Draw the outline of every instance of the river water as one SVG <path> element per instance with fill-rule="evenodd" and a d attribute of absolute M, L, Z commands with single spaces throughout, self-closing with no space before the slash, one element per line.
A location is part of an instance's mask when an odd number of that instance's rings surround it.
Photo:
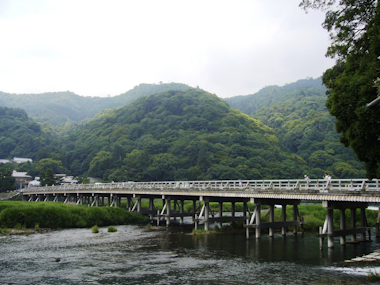
<path fill-rule="evenodd" d="M 375 272 L 376 268 L 345 267 L 339 266 L 344 260 L 372 252 L 380 247 L 379 240 L 341 247 L 336 239 L 335 249 L 319 249 L 319 239 L 312 233 L 294 235 L 290 234 L 284 238 L 279 234 L 272 238 L 264 234 L 258 241 L 253 235 L 247 241 L 244 233 L 228 233 L 192 236 L 190 228 L 173 227 L 168 229 L 152 230 L 139 226 L 118 226 L 116 233 L 108 233 L 106 228 L 101 228 L 99 234 L 93 234 L 90 229 L 70 229 L 40 234 L 5 236 L 0 236 L 0 284 L 214 284 L 356 284 L 365 283 L 367 272 Z"/>

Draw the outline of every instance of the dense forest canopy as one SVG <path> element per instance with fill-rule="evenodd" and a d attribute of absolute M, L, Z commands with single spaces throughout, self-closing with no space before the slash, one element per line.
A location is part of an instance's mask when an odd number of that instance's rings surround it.
<path fill-rule="evenodd" d="M 24 110 L 4 107 L 0 107 L 0 159 L 9 159 L 13 157 L 26 157 L 34 159 L 42 158 L 41 157 L 39 152 L 51 145 L 55 138 L 51 131 L 50 127 L 47 124 L 41 125 L 30 119 Z"/>
<path fill-rule="evenodd" d="M 323 26 L 329 33 L 332 41 L 326 55 L 337 59 L 335 65 L 323 74 L 323 83 L 329 88 L 327 106 L 331 114 L 336 117 L 336 130 L 341 133 L 341 142 L 352 148 L 360 160 L 364 162 L 368 178 L 380 177 L 380 118 L 379 105 L 368 108 L 368 104 L 377 98 L 378 94 L 380 71 L 379 57 L 380 53 L 380 7 L 377 0 L 343 0 L 339 1 L 331 0 L 303 0 L 300 5 L 306 9 L 322 9 L 327 13 Z"/>
<path fill-rule="evenodd" d="M 135 101 L 118 109 L 103 109 L 94 117 L 78 122 L 75 128 L 71 127 L 69 132 L 59 132 L 57 136 L 55 130 L 46 123 L 38 124 L 28 117 L 25 111 L 18 109 L 2 108 L 0 136 L 3 140 L 4 146 L 17 145 L 17 150 L 2 147 L 3 152 L 1 158 L 10 158 L 14 156 L 30 157 L 34 160 L 33 164 L 8 165 L 4 164 L 0 166 L 21 171 L 26 171 L 33 176 L 40 176 L 44 181 L 53 173 L 62 173 L 78 176 L 80 181 L 85 176 L 96 176 L 108 181 L 126 181 L 221 179 L 259 179 L 302 178 L 305 173 L 314 178 L 321 178 L 325 172 L 331 173 L 334 178 L 352 178 L 364 176 L 363 167 L 355 158 L 351 150 L 339 143 L 338 135 L 334 129 L 335 120 L 328 112 L 325 106 L 326 98 L 324 94 L 326 88 L 321 85 L 321 79 L 308 78 L 283 86 L 269 86 L 252 95 L 235 97 L 222 100 L 215 95 L 183 85 L 185 91 L 173 90 L 147 96 L 138 96 L 144 93 L 134 89 Z M 21 127 L 30 137 L 21 137 L 23 141 L 18 141 Z M 147 92 L 157 86 L 139 85 Z M 237 109 L 244 109 L 247 115 L 231 108 L 225 101 Z M 33 140 L 41 143 L 35 143 L 31 146 Z"/>
<path fill-rule="evenodd" d="M 229 179 L 249 179 L 301 177 L 305 163 L 300 157 L 288 154 L 280 149 L 277 138 L 272 129 L 266 126 L 259 121 L 231 108 L 215 95 L 195 89 L 184 91 L 170 91 L 141 98 L 131 104 L 100 116 L 76 132 L 69 135 L 64 141 L 63 148 L 66 154 L 66 165 L 73 171 L 80 167 L 80 172 L 88 170 L 89 175 L 100 176 L 104 179 L 118 181 L 127 179 L 140 181 L 159 180 Z"/>
<path fill-rule="evenodd" d="M 312 170 L 311 176 L 316 176 L 323 168 L 338 177 L 365 177 L 362 164 L 358 162 L 355 156 L 350 148 L 346 148 L 343 144 L 339 143 L 339 135 L 335 130 L 336 119 L 330 115 L 326 107 L 326 88 L 320 86 L 322 83 L 321 78 L 313 79 L 310 78 L 306 80 L 301 80 L 283 87 L 273 86 L 265 88 L 253 95 L 249 95 L 245 98 L 240 96 L 235 102 L 235 97 L 227 99 L 231 106 L 240 109 L 248 111 L 253 109 L 256 110 L 248 114 L 255 118 L 260 120 L 274 130 L 279 139 L 280 145 L 282 149 L 300 156 L 306 161 Z M 250 104 L 255 107 L 249 108 Z"/>

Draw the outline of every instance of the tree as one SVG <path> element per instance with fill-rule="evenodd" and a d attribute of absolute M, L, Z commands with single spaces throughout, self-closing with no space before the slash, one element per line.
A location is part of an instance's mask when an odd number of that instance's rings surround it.
<path fill-rule="evenodd" d="M 48 171 L 46 170 L 50 169 L 52 172 L 57 173 L 62 172 L 63 168 L 62 166 L 62 162 L 59 160 L 55 160 L 51 158 L 46 158 L 38 161 L 35 165 L 35 170 L 42 175 Z M 35 172 L 31 171 L 31 174 L 34 175 L 34 173 Z"/>
<path fill-rule="evenodd" d="M 106 179 L 108 178 L 103 176 L 105 176 L 105 171 L 109 169 L 112 161 L 112 153 L 110 152 L 105 151 L 101 151 L 96 154 L 96 155 L 92 160 L 90 164 L 89 173 L 90 175 L 98 177 L 102 177 L 102 178 Z"/>
<path fill-rule="evenodd" d="M 47 170 L 43 173 L 42 174 L 42 181 L 41 185 L 44 186 L 51 186 L 57 183 L 54 177 L 53 170 L 49 168 L 50 169 L 45 169 Z"/>
<path fill-rule="evenodd" d="M 327 12 L 323 27 L 329 31 L 332 43 L 328 49 L 326 56 L 337 58 L 336 64 L 325 72 L 323 76 L 323 82 L 328 89 L 328 97 L 326 105 L 332 115 L 337 118 L 336 129 L 341 135 L 340 141 L 346 146 L 350 146 L 356 154 L 359 160 L 364 162 L 368 178 L 380 177 L 380 111 L 378 105 L 368 108 L 367 104 L 376 99 L 378 94 L 375 82 L 380 73 L 379 57 L 380 53 L 380 8 L 377 1 L 371 0 L 341 0 L 337 6 L 334 0 L 303 0 L 300 5 L 306 9 L 310 8 L 323 9 Z"/>
<path fill-rule="evenodd" d="M 10 175 L 12 175 L 12 171 L 10 169 L 6 168 L 0 168 L 0 192 L 5 192 L 9 190 L 14 190 L 16 187 L 15 183 L 15 179 Z"/>

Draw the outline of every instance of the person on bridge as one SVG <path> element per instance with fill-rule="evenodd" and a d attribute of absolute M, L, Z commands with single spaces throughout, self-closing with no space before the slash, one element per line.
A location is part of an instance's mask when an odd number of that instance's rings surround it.
<path fill-rule="evenodd" d="M 331 187 L 331 180 L 332 178 L 330 174 L 326 173 L 325 172 L 324 180 L 325 180 L 327 181 L 325 190 L 328 190 L 329 188 L 330 185 Z"/>

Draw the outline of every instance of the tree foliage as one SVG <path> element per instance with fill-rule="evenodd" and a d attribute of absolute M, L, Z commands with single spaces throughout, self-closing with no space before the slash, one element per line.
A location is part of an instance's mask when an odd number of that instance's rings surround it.
<path fill-rule="evenodd" d="M 9 190 L 15 189 L 16 185 L 15 183 L 15 179 L 12 176 L 12 172 L 10 169 L 2 167 L 0 167 L 0 192 L 5 192 Z"/>
<path fill-rule="evenodd" d="M 358 162 L 355 156 L 350 148 L 345 148 L 339 141 L 339 136 L 334 129 L 336 121 L 334 117 L 330 115 L 326 107 L 326 88 L 323 87 L 321 78 L 315 79 L 310 78 L 305 80 L 301 80 L 283 87 L 273 86 L 265 88 L 253 95 L 247 95 L 245 101 L 242 96 L 235 101 L 235 97 L 227 99 L 231 105 L 238 109 L 248 110 L 244 108 L 253 102 L 256 107 L 255 111 L 248 114 L 261 121 L 273 129 L 277 136 L 282 149 L 300 156 L 309 167 L 313 177 L 322 177 L 325 172 L 330 172 L 335 178 L 347 178 L 364 177 L 363 164 Z M 349 176 L 349 171 L 343 171 L 335 172 L 334 164 L 344 162 L 350 165 L 356 171 L 354 176 Z"/>
<path fill-rule="evenodd" d="M 28 157 L 36 160 L 39 151 L 45 147 L 49 146 L 55 139 L 54 135 L 43 131 L 41 126 L 28 117 L 25 111 L 21 109 L 15 109 L 4 107 L 0 107 L 0 158 L 11 158 L 15 156 L 18 157 Z"/>
<path fill-rule="evenodd" d="M 77 171 L 72 167 L 75 160 L 83 161 L 82 169 L 89 170 L 89 174 L 99 176 L 107 180 L 130 180 L 141 181 L 160 180 L 233 179 L 288 178 L 300 177 L 305 169 L 298 163 L 306 163 L 300 158 L 293 160 L 290 155 L 280 149 L 278 139 L 273 130 L 259 121 L 231 108 L 215 95 L 196 89 L 190 89 L 186 91 L 171 91 L 140 98 L 133 103 L 119 109 L 105 111 L 70 135 L 64 140 L 62 147 L 66 155 L 66 164 L 72 172 Z"/>
<path fill-rule="evenodd" d="M 374 106 L 368 109 L 367 104 L 378 97 L 375 82 L 380 72 L 379 60 L 380 52 L 380 8 L 377 1 L 369 0 L 341 0 L 338 5 L 333 5 L 335 1 L 314 1 L 304 1 L 300 4 L 307 8 L 326 8 L 326 17 L 323 25 L 330 33 L 332 43 L 327 52 L 327 56 L 336 57 L 337 59 L 335 66 L 325 72 L 323 76 L 323 82 L 329 90 L 326 104 L 331 114 L 337 118 L 336 127 L 337 131 L 341 133 L 341 142 L 353 149 L 359 160 L 363 161 L 369 178 L 380 177 L 380 130 L 379 126 L 380 118 L 379 106 Z"/>
<path fill-rule="evenodd" d="M 80 96 L 69 91 L 59 92 L 52 92 L 40 94 L 12 94 L 0 92 L 0 106 L 25 109 L 29 116 L 37 122 L 41 123 L 45 122 L 55 127 L 59 126 L 59 130 L 63 132 L 71 129 L 77 122 L 94 117 L 99 112 L 107 108 L 114 108 L 123 106 L 130 103 L 140 97 L 169 90 L 184 90 L 190 88 L 188 85 L 177 83 L 166 83 L 164 84 L 140 84 L 129 91 L 120 95 L 111 97 L 89 97 Z"/>

